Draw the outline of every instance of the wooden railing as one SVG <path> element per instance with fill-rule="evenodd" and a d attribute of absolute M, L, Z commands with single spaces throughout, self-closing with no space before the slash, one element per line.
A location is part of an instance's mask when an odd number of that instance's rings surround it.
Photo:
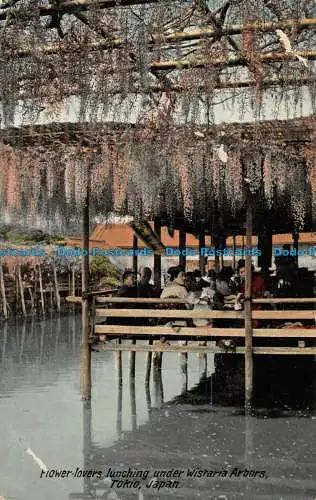
<path fill-rule="evenodd" d="M 198 345 L 197 341 L 205 341 L 223 338 L 245 338 L 245 327 L 234 328 L 206 326 L 185 326 L 177 324 L 177 320 L 197 320 L 206 319 L 245 320 L 245 311 L 225 310 L 209 310 L 203 311 L 188 309 L 170 309 L 172 305 L 188 304 L 186 300 L 180 299 L 125 298 L 100 296 L 91 294 L 91 336 L 93 349 L 144 351 L 209 352 L 224 352 L 225 349 L 210 345 Z M 266 339 L 267 345 L 263 347 L 254 345 L 253 354 L 316 354 L 316 347 L 306 347 L 304 340 L 316 338 L 316 310 L 252 310 L 252 319 L 259 320 L 285 320 L 289 321 L 310 320 L 315 321 L 315 328 L 253 328 L 253 339 L 262 338 Z M 316 298 L 291 298 L 289 299 L 253 299 L 253 303 L 267 304 L 308 303 L 316 303 Z M 167 336 L 169 341 L 179 340 L 194 341 L 194 344 L 180 345 L 170 345 L 162 343 L 150 345 L 141 345 L 134 343 L 138 339 L 145 339 L 150 341 Z M 286 339 L 298 342 L 298 346 L 268 346 L 270 339 Z M 102 344 L 95 342 L 97 338 L 105 340 L 116 338 L 124 338 L 131 339 L 133 343 L 115 344 L 107 342 Z M 147 326 L 132 324 L 134 319 L 141 319 L 152 319 L 152 324 Z M 115 323 L 115 318 L 131 318 L 131 324 L 124 325 Z M 111 324 L 97 324 L 96 320 L 105 319 L 111 318 Z M 242 353 L 246 352 L 244 346 L 238 346 L 235 350 L 230 352 Z M 143 309 L 132 307 L 139 304 L 152 305 L 152 307 Z M 168 325 L 158 325 L 154 323 L 159 319 L 168 321 Z M 130 308 L 119 308 L 119 304 L 125 304 Z M 73 302 L 73 297 L 68 297 L 69 302 Z"/>

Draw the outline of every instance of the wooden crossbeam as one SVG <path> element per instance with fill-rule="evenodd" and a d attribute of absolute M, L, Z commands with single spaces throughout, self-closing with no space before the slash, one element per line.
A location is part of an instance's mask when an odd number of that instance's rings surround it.
<path fill-rule="evenodd" d="M 201 346 L 189 344 L 185 345 L 162 345 L 164 344 L 155 345 L 119 344 L 112 344 L 109 343 L 105 344 L 92 344 L 90 349 L 97 351 L 128 351 L 151 352 L 175 352 L 182 353 L 187 352 L 198 353 L 245 354 L 245 347 L 236 347 L 236 350 L 232 351 L 226 351 L 213 345 L 205 346 Z M 253 347 L 253 353 L 263 355 L 316 355 L 316 347 Z"/>
<path fill-rule="evenodd" d="M 201 311 L 187 310 L 182 310 L 136 309 L 96 309 L 95 313 L 97 317 L 117 317 L 154 318 L 203 319 L 213 319 L 217 318 L 226 319 L 243 319 L 244 315 L 243 311 L 240 312 L 236 311 L 214 310 Z M 252 315 L 253 319 L 288 319 L 292 320 L 307 319 L 316 320 L 316 310 L 288 310 L 276 311 L 253 310 Z"/>
<path fill-rule="evenodd" d="M 142 303 L 146 304 L 150 303 L 155 304 L 186 304 L 189 302 L 185 299 L 171 299 L 149 298 L 130 298 L 97 296 L 100 293 L 109 293 L 107 292 L 89 292 L 89 296 L 97 295 L 95 299 L 97 304 L 117 303 Z M 295 297 L 291 298 L 264 298 L 252 299 L 252 303 L 266 304 L 270 304 L 303 303 L 316 303 L 316 298 L 298 298 Z M 82 297 L 74 296 L 67 296 L 66 299 L 69 302 L 75 301 L 77 304 Z"/>
<path fill-rule="evenodd" d="M 120 317 L 155 318 L 173 318 L 186 319 L 190 318 L 197 319 L 216 318 L 239 319 L 243 319 L 243 313 L 234 311 L 221 311 L 223 310 L 216 311 L 212 310 L 204 311 L 182 310 L 175 310 L 143 309 L 96 309 L 95 312 L 96 317 Z"/>
<path fill-rule="evenodd" d="M 164 336 L 177 337 L 181 336 L 202 337 L 214 337 L 218 336 L 223 337 L 245 337 L 245 332 L 244 328 L 235 328 L 189 327 L 152 326 L 106 325 L 95 325 L 94 335 L 125 335 L 142 336 L 146 335 L 150 336 Z M 260 338 L 300 338 L 316 338 L 316 329 L 297 328 L 299 329 L 283 328 L 276 329 L 268 328 L 266 329 L 253 329 L 253 336 Z"/>

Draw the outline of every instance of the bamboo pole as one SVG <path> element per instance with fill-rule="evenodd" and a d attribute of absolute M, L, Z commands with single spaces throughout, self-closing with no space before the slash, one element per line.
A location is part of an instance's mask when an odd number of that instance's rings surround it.
<path fill-rule="evenodd" d="M 26 310 L 24 294 L 24 287 L 21 272 L 21 267 L 19 264 L 18 269 L 18 280 L 20 293 L 22 310 L 24 316 L 26 316 Z"/>
<path fill-rule="evenodd" d="M 174 59 L 154 62 L 150 64 L 149 69 L 153 71 L 184 69 L 206 67 L 224 67 L 247 66 L 249 63 L 249 57 L 241 56 L 230 56 L 230 57 L 214 59 L 208 58 Z M 251 58 L 256 59 L 257 63 L 279 62 L 297 60 L 297 56 L 299 56 L 309 60 L 316 60 L 316 50 L 306 50 L 304 51 L 297 51 L 295 54 L 287 52 L 254 53 L 251 54 Z"/>
<path fill-rule="evenodd" d="M 159 253 L 155 253 L 154 256 L 154 284 L 157 290 L 161 290 L 161 254 Z M 154 231 L 159 239 L 160 241 L 161 239 L 161 225 L 160 220 L 156 219 L 155 218 L 154 227 Z"/>
<path fill-rule="evenodd" d="M 42 5 L 39 8 L 39 16 L 49 16 L 53 15 L 58 12 L 60 14 L 68 14 L 80 12 L 85 12 L 90 10 L 111 8 L 120 6 L 139 5 L 150 3 L 157 3 L 161 0 L 120 0 L 119 5 L 117 0 L 100 0 L 96 2 L 92 0 L 78 0 L 76 1 L 71 1 L 59 2 L 58 7 L 54 4 Z M 8 16 L 12 15 L 12 9 L 11 7 L 2 9 L 0 11 L 0 20 L 6 20 Z"/>
<path fill-rule="evenodd" d="M 42 312 L 44 316 L 45 313 L 45 302 L 43 288 L 42 273 L 41 266 L 39 263 L 38 267 L 39 279 L 40 292 L 41 300 Z"/>
<path fill-rule="evenodd" d="M 315 29 L 316 22 L 316 18 L 305 18 L 297 20 L 289 20 L 284 22 L 272 23 L 271 22 L 265 23 L 256 22 L 245 25 L 229 25 L 224 28 L 220 29 L 221 36 L 229 36 L 243 33 L 244 30 L 251 31 L 272 32 L 278 29 L 283 29 L 287 27 L 298 27 L 305 30 L 311 30 Z M 187 31 L 175 31 L 166 35 L 163 33 L 154 33 L 148 38 L 147 42 L 149 46 L 156 44 L 174 44 L 179 42 L 197 40 L 218 37 L 219 31 L 208 27 L 202 27 L 198 29 Z M 113 49 L 119 48 L 125 45 L 126 39 L 119 37 L 115 37 L 111 40 L 91 43 L 88 47 L 89 52 Z M 49 55 L 58 54 L 62 53 L 66 54 L 70 52 L 70 48 L 64 43 L 52 43 L 36 48 L 37 53 L 41 53 Z M 15 52 L 14 56 L 21 58 L 31 56 L 35 49 L 26 47 L 22 47 Z M 74 6 L 77 5 L 76 9 L 82 7 L 83 3 L 80 2 L 80 7 L 77 2 L 72 2 Z M 0 20 L 2 19 L 3 11 L 0 14 Z M 135 3 L 130 0 L 130 4 Z M 49 15 L 44 13 L 41 15 Z"/>
<path fill-rule="evenodd" d="M 246 222 L 246 244 L 248 251 L 245 259 L 246 263 L 245 286 L 245 301 L 244 305 L 245 323 L 245 403 L 246 411 L 250 411 L 252 403 L 253 383 L 253 368 L 252 335 L 252 309 L 251 305 L 252 285 L 252 260 L 251 256 L 252 240 L 253 213 L 251 192 L 247 192 Z"/>
<path fill-rule="evenodd" d="M 186 233 L 184 230 L 180 229 L 179 234 L 179 249 L 181 253 L 184 249 L 185 251 L 186 243 Z M 186 266 L 186 256 L 181 254 L 180 252 L 179 261 L 179 266 L 185 270 Z"/>
<path fill-rule="evenodd" d="M 81 354 L 81 396 L 83 400 L 91 400 L 91 351 L 89 341 L 89 299 L 84 295 L 89 292 L 89 252 L 85 252 L 82 258 L 82 331 Z M 89 249 L 89 207 L 90 185 L 90 174 L 88 178 L 87 190 L 82 214 L 83 220 L 83 249 Z"/>
<path fill-rule="evenodd" d="M 8 312 L 6 295 L 4 279 L 3 267 L 1 261 L 0 263 L 0 283 L 2 299 L 3 311 L 5 319 L 9 318 L 8 317 Z"/>

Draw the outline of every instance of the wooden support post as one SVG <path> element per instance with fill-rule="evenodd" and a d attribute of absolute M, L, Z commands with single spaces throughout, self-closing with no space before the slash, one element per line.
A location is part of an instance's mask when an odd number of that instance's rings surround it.
<path fill-rule="evenodd" d="M 21 272 L 21 267 L 19 264 L 18 269 L 18 280 L 20 293 L 22 310 L 24 316 L 26 316 L 26 311 L 24 293 L 24 287 Z"/>
<path fill-rule="evenodd" d="M 161 289 L 161 254 L 155 253 L 154 256 L 154 284 L 156 289 L 159 290 Z M 161 225 L 160 220 L 156 219 L 154 223 L 154 230 L 160 241 L 161 239 Z"/>
<path fill-rule="evenodd" d="M 89 252 L 84 252 L 82 259 L 82 332 L 81 355 L 81 396 L 83 400 L 91 400 L 91 351 L 89 341 L 89 300 L 86 294 L 89 292 Z M 83 209 L 83 249 L 89 250 L 89 207 L 90 185 L 90 177 L 89 175 L 86 197 Z"/>
<path fill-rule="evenodd" d="M 299 241 L 299 233 L 295 233 L 297 232 L 293 233 L 293 248 L 295 251 L 295 260 L 297 267 L 298 265 L 298 259 Z"/>
<path fill-rule="evenodd" d="M 252 240 L 253 215 L 252 200 L 251 193 L 247 192 L 246 221 L 246 244 L 248 251 L 246 256 L 245 291 L 244 313 L 245 315 L 245 406 L 247 411 L 251 410 L 253 386 L 253 361 L 252 338 L 252 308 L 251 304 L 252 282 L 252 260 L 251 256 Z"/>
<path fill-rule="evenodd" d="M 53 272 L 54 282 L 54 286 L 56 301 L 57 308 L 58 312 L 60 312 L 61 306 L 60 301 L 60 297 L 58 285 L 57 274 L 55 262 L 53 262 Z"/>
<path fill-rule="evenodd" d="M 137 277 L 138 267 L 138 256 L 137 258 L 138 241 L 137 237 L 134 233 L 133 238 L 133 262 L 132 267 L 133 265 L 133 271 Z"/>
<path fill-rule="evenodd" d="M 8 312 L 6 296 L 4 278 L 4 276 L 2 263 L 0 263 L 0 281 L 1 295 L 2 297 L 3 313 L 6 320 L 8 317 Z"/>
<path fill-rule="evenodd" d="M 262 233 L 258 235 L 258 248 L 261 252 L 261 254 L 258 258 L 258 266 L 264 274 L 268 275 L 268 271 L 272 264 L 272 231 L 269 229 L 265 229 Z"/>
<path fill-rule="evenodd" d="M 233 238 L 233 270 L 236 271 L 236 236 L 234 233 Z"/>
<path fill-rule="evenodd" d="M 180 229 L 179 234 L 179 249 L 181 253 L 184 249 L 185 251 L 186 243 L 186 232 Z M 180 253 L 179 260 L 179 266 L 185 270 L 186 266 L 186 256 L 181 254 Z"/>
<path fill-rule="evenodd" d="M 205 248 L 205 231 L 203 227 L 202 227 L 199 234 L 199 269 L 203 278 L 204 274 L 205 275 L 205 259 L 204 255 L 201 254 L 202 248 Z"/>

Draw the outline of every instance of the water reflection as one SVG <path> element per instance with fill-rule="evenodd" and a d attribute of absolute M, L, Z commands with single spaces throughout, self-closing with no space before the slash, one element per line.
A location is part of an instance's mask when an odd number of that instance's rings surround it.
<path fill-rule="evenodd" d="M 311 498 L 316 486 L 315 475 L 316 468 L 313 451 L 316 441 L 314 433 L 303 443 L 302 439 L 305 433 L 309 433 L 313 427 L 315 400 L 309 387 L 302 387 L 298 394 L 292 393 L 293 408 L 289 410 L 288 401 L 278 408 L 279 422 L 268 419 L 269 411 L 277 409 L 268 405 L 273 401 L 266 396 L 266 407 L 254 409 L 253 416 L 245 416 L 240 401 L 230 406 L 233 387 L 222 386 L 224 376 L 229 383 L 238 363 L 233 362 L 229 373 L 217 372 L 207 378 L 205 359 L 198 359 L 200 379 L 195 387 L 182 393 L 171 401 L 164 404 L 162 371 L 157 361 L 153 367 L 153 384 L 154 408 L 151 407 L 151 392 L 149 384 L 145 384 L 146 397 L 150 420 L 137 428 L 135 416 L 131 432 L 111 447 L 103 448 L 92 443 L 84 447 L 91 457 L 89 468 L 93 470 L 106 470 L 108 465 L 115 471 L 131 469 L 150 470 L 153 475 L 155 470 L 176 468 L 186 471 L 181 486 L 181 496 L 175 494 L 175 490 L 166 488 L 158 492 L 143 485 L 141 491 L 111 487 L 111 480 L 105 479 L 93 482 L 88 493 L 88 480 L 84 487 L 84 496 L 80 493 L 72 493 L 68 498 L 121 499 L 153 499 L 175 497 L 184 499 L 201 498 L 205 499 L 244 498 Z M 304 363 L 296 360 L 292 368 L 296 378 L 298 365 L 304 366 L 302 383 L 313 386 L 315 366 L 312 359 L 305 359 Z M 227 472 L 227 476 L 220 479 L 187 477 L 187 468 Z M 135 393 L 135 379 L 130 379 L 131 415 L 136 414 Z M 280 384 L 280 380 L 274 380 L 274 398 L 278 390 L 288 385 Z M 299 400 L 304 416 L 309 418 L 302 421 L 296 407 Z M 179 362 L 179 370 L 183 376 L 184 358 Z M 292 383 L 292 376 L 288 373 L 287 381 Z M 90 435 L 85 440 L 91 438 L 91 427 L 87 426 Z M 271 369 L 271 360 L 267 363 Z M 91 410 L 87 414 L 91 419 Z M 289 366 L 287 359 L 284 366 Z"/>
<path fill-rule="evenodd" d="M 80 316 L 51 317 L 45 321 L 31 321 L 2 324 L 0 332 L 1 360 L 1 385 L 0 389 L 2 422 L 0 456 L 4 468 L 0 496 L 26 500 L 61 499 L 162 499 L 172 497 L 185 499 L 246 498 L 314 498 L 316 470 L 315 450 L 316 446 L 314 411 L 315 406 L 314 361 L 310 358 L 283 358 L 282 365 L 274 358 L 262 357 L 256 365 L 257 406 L 252 417 L 245 417 L 243 410 L 243 358 L 229 356 L 230 364 L 223 370 L 223 360 L 219 359 L 214 372 L 212 356 L 189 354 L 186 358 L 164 352 L 163 357 L 153 356 L 149 367 L 147 354 L 139 353 L 135 356 L 124 353 L 94 353 L 92 360 L 93 390 L 92 403 L 79 401 Z M 148 469 L 152 473 L 158 469 L 200 469 L 237 471 L 232 477 L 208 478 L 184 477 L 179 490 L 163 489 L 159 492 L 144 486 L 142 490 L 111 489 L 108 481 L 88 477 L 57 481 L 39 480 L 39 467 L 24 451 L 30 446 L 49 468 L 69 468 L 96 471 L 109 469 L 118 470 L 131 468 Z M 266 470 L 269 478 L 249 480 L 236 474 L 244 470 Z M 19 483 L 13 471 L 17 464 L 20 470 Z M 21 439 L 26 444 L 23 448 L 17 444 Z"/>

